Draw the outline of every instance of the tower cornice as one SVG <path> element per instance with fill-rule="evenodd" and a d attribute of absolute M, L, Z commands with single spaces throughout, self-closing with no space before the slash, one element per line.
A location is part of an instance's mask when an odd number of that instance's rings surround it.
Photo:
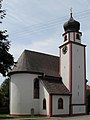
<path fill-rule="evenodd" d="M 65 34 L 73 32 L 74 31 L 68 31 L 62 34 L 63 37 Z M 81 34 L 82 37 L 82 32 L 77 32 L 77 33 Z"/>
<path fill-rule="evenodd" d="M 63 47 L 63 46 L 71 43 L 81 46 L 86 47 L 86 45 L 76 42 L 72 41 L 67 41 L 69 42 L 66 42 L 59 46 L 59 48 Z"/>

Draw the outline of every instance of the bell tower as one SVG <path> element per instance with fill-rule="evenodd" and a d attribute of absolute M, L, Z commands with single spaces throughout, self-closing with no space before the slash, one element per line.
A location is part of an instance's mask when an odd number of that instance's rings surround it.
<path fill-rule="evenodd" d="M 82 37 L 82 33 L 78 30 L 80 30 L 80 23 L 78 21 L 74 20 L 73 16 L 71 11 L 69 20 L 62 26 L 64 27 L 63 42 L 61 46 L 60 44 L 60 75 L 62 78 L 63 82 L 72 94 L 72 96 L 70 100 L 71 101 L 70 104 L 71 114 L 86 114 L 86 95 L 85 97 L 86 89 L 86 58 L 85 51 L 86 45 L 82 44 L 81 37 Z"/>

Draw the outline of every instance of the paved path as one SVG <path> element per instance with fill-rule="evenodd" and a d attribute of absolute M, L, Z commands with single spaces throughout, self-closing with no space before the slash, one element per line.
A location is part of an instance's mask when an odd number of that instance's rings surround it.
<path fill-rule="evenodd" d="M 34 118 L 32 119 L 32 118 L 18 119 L 0 119 L 2 120 L 90 120 L 90 115 L 83 115 L 85 116 L 81 116 L 71 117 L 58 117 L 44 118 Z"/>
<path fill-rule="evenodd" d="M 68 117 L 58 118 L 58 117 L 54 119 L 51 120 L 90 120 L 90 115 L 86 115 L 84 116 L 80 116 L 72 117 Z"/>

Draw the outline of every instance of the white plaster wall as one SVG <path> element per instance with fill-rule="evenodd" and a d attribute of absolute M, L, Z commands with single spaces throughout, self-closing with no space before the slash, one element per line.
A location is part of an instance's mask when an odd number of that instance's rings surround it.
<path fill-rule="evenodd" d="M 62 50 L 63 48 L 62 46 L 61 51 L 60 63 L 60 67 L 61 75 L 63 82 L 68 89 L 69 89 L 69 65 L 70 67 L 69 62 L 69 45 L 67 45 L 68 49 L 66 54 L 63 54 Z"/>
<path fill-rule="evenodd" d="M 69 114 L 69 106 L 70 100 L 69 102 L 70 98 L 69 96 L 63 96 L 57 95 L 53 95 L 52 98 L 52 114 L 55 115 Z M 63 99 L 63 109 L 58 109 L 58 99 L 61 98 Z"/>
<path fill-rule="evenodd" d="M 82 106 L 73 106 L 73 111 L 72 109 L 73 113 L 71 114 L 85 114 L 86 112 L 86 106 L 84 105 Z"/>
<path fill-rule="evenodd" d="M 64 35 L 67 35 L 67 40 L 63 42 L 65 43 L 70 40 L 70 41 L 74 41 L 78 43 L 81 43 L 81 34 L 80 33 L 78 33 L 80 37 L 80 40 L 76 39 L 76 34 L 77 34 L 77 32 L 71 32 Z M 69 38 L 69 35 L 70 35 L 70 38 Z M 75 34 L 74 34 L 75 33 Z M 75 36 L 74 36 L 75 35 Z M 74 38 L 75 37 L 75 38 Z"/>
<path fill-rule="evenodd" d="M 69 33 L 65 34 L 67 35 L 67 41 L 69 41 Z"/>
<path fill-rule="evenodd" d="M 37 76 L 37 75 L 24 73 L 22 74 L 15 74 L 11 75 L 10 90 L 10 114 L 31 114 L 31 108 L 34 108 L 34 113 L 37 114 L 39 113 L 39 107 L 38 109 L 39 105 L 39 100 L 37 99 L 33 99 L 33 81 Z"/>
<path fill-rule="evenodd" d="M 70 41 L 74 41 L 74 39 L 72 38 L 74 38 L 73 34 L 74 36 L 73 32 L 70 32 Z"/>
<path fill-rule="evenodd" d="M 40 94 L 39 107 L 39 113 L 42 115 L 49 115 L 49 95 L 47 91 L 44 86 L 43 86 L 41 82 L 40 83 Z M 44 97 L 46 100 L 46 110 L 43 110 L 43 101 Z"/>
<path fill-rule="evenodd" d="M 77 43 L 81 43 L 81 40 L 76 39 L 76 34 L 77 34 L 77 32 L 75 32 L 75 36 L 74 36 L 74 32 L 70 32 L 70 41 L 74 41 L 74 39 L 75 39 L 75 42 L 77 42 Z M 81 38 L 81 34 L 80 33 L 78 33 L 80 35 L 80 38 Z M 74 38 L 75 37 L 75 38 Z"/>
<path fill-rule="evenodd" d="M 79 45 L 73 44 L 72 45 L 72 104 L 84 104 L 85 102 L 85 97 L 84 99 L 85 95 L 85 91 L 83 90 L 85 90 L 85 86 L 84 73 L 84 47 Z"/>

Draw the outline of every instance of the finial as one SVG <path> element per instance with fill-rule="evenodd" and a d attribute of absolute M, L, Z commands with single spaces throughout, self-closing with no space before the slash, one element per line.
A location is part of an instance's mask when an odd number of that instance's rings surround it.
<path fill-rule="evenodd" d="M 70 15 L 72 19 L 72 8 L 70 8 Z"/>

